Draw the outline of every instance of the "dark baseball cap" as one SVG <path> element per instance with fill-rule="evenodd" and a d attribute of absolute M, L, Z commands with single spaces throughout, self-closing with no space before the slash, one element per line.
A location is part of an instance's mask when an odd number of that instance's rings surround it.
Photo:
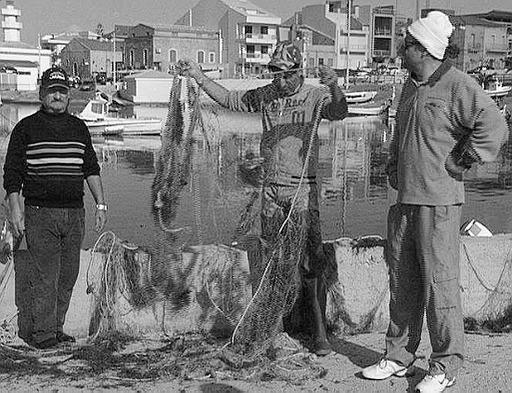
<path fill-rule="evenodd" d="M 270 61 L 268 64 L 269 69 L 278 69 L 282 71 L 287 71 L 292 70 L 297 68 L 301 68 L 302 64 L 302 57 L 300 49 L 296 46 L 290 41 L 285 41 L 278 43 Z"/>
<path fill-rule="evenodd" d="M 41 80 L 41 87 L 45 88 L 58 87 L 56 86 L 63 87 L 69 89 L 69 78 L 65 70 L 58 66 L 53 66 L 45 71 L 42 75 Z"/>

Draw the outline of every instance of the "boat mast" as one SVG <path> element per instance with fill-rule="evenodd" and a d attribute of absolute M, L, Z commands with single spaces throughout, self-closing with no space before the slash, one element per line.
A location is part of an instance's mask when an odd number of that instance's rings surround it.
<path fill-rule="evenodd" d="M 351 19 L 351 0 L 347 0 L 347 38 L 346 45 L 347 43 L 346 56 L 346 89 L 348 89 L 349 85 L 349 78 L 350 60 L 349 62 L 350 56 L 350 41 Z"/>

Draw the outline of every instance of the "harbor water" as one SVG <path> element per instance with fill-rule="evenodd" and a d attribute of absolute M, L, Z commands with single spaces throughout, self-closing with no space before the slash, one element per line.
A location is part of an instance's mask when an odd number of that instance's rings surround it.
<path fill-rule="evenodd" d="M 396 194 L 388 186 L 385 174 L 385 166 L 391 130 L 379 117 L 355 117 L 339 122 L 322 121 L 319 132 L 320 145 L 319 180 L 321 186 L 320 211 L 324 239 L 370 235 L 386 236 L 386 217 L 389 206 L 395 202 Z M 191 243 L 230 243 L 246 203 L 256 189 L 251 178 L 251 163 L 258 162 L 261 124 L 259 116 L 228 112 L 218 108 L 209 108 L 203 112 L 206 133 L 197 132 L 191 178 L 183 191 L 175 225 L 179 228 L 196 228 L 186 240 Z M 102 168 L 102 178 L 109 206 L 107 228 L 123 239 L 142 246 L 152 246 L 158 229 L 154 221 L 151 209 L 151 188 L 155 171 L 155 164 L 160 147 L 160 136 L 131 138 L 94 138 L 93 142 Z M 504 145 L 502 154 L 496 162 L 473 168 L 468 175 L 466 183 L 466 203 L 463 208 L 463 221 L 473 218 L 483 223 L 494 233 L 512 232 L 512 218 L 508 213 L 512 204 L 512 172 L 508 145 Z M 5 104 L 0 108 L 3 118 L 14 124 L 21 118 L 37 110 L 38 106 L 26 104 Z M 93 230 L 94 204 L 87 189 L 85 198 L 87 226 L 84 248 L 91 248 L 98 236 Z M 166 108 L 136 106 L 137 115 L 143 117 L 167 116 Z M 0 159 L 3 165 L 9 137 L 5 134 L 1 141 Z"/>

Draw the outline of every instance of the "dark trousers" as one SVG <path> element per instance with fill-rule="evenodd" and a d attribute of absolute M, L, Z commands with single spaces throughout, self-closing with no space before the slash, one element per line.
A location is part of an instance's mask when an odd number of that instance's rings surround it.
<path fill-rule="evenodd" d="M 432 350 L 430 361 L 430 371 L 434 374 L 445 373 L 451 377 L 455 376 L 463 361 L 464 345 L 464 333 L 459 282 L 459 260 L 460 256 L 459 245 L 460 241 L 459 230 L 461 211 L 461 205 L 445 206 L 430 206 L 399 204 L 391 206 L 388 217 L 388 246 L 386 255 L 389 266 L 390 290 L 390 322 L 386 337 L 386 358 L 409 366 L 415 359 L 415 353 L 419 345 L 425 311 Z"/>
<path fill-rule="evenodd" d="M 80 250 L 84 234 L 84 208 L 49 208 L 30 206 L 25 206 L 25 219 L 27 252 L 19 257 L 16 263 L 16 282 L 15 297 L 19 312 L 18 323 L 20 337 L 35 342 L 41 342 L 55 336 L 57 332 L 62 332 L 63 327 L 74 285 L 78 276 L 80 260 Z"/>

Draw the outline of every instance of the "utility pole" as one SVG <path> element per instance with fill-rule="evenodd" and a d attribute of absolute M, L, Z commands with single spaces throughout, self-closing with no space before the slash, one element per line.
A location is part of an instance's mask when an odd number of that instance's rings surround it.
<path fill-rule="evenodd" d="M 116 70 L 117 66 L 116 59 L 116 27 L 114 24 L 113 39 L 113 81 L 113 85 L 115 89 L 116 87 Z"/>
<path fill-rule="evenodd" d="M 38 80 L 40 79 L 41 73 L 41 35 L 42 34 L 38 33 Z"/>
<path fill-rule="evenodd" d="M 350 41 L 351 19 L 351 0 L 347 0 L 347 42 L 346 40 L 347 47 L 346 52 L 347 50 L 347 55 L 346 57 L 347 61 L 346 68 L 346 89 L 348 89 L 349 85 L 349 81 L 350 59 Z"/>

